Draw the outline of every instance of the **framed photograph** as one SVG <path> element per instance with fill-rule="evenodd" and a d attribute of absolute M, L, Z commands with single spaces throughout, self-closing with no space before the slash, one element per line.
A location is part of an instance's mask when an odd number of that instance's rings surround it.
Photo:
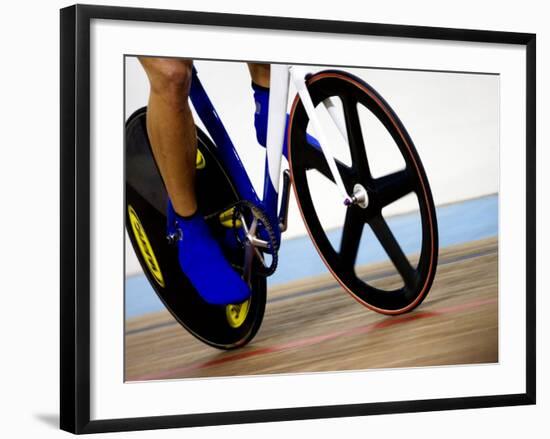
<path fill-rule="evenodd" d="M 535 71 L 536 39 L 535 34 L 165 10 L 76 5 L 61 10 L 61 428 L 74 433 L 86 433 L 535 404 Z"/>

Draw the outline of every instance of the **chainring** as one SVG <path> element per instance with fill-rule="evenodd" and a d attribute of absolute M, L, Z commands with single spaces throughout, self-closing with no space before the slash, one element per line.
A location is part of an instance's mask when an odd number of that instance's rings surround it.
<path fill-rule="evenodd" d="M 267 215 L 263 210 L 254 204 L 246 200 L 240 200 L 232 206 L 233 210 L 232 222 L 237 242 L 244 248 L 248 245 L 252 245 L 259 263 L 254 265 L 254 272 L 259 275 L 267 277 L 274 273 L 277 267 L 278 261 L 278 252 L 279 244 L 276 235 Z M 252 232 L 255 236 L 253 237 L 254 241 L 250 242 L 250 238 L 241 236 L 242 231 L 247 236 L 255 223 L 255 228 Z M 266 263 L 264 254 L 268 253 L 272 258 L 270 264 Z"/>

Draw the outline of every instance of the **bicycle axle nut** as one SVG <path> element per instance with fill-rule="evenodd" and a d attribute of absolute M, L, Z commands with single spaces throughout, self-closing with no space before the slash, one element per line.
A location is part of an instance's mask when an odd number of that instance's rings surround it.
<path fill-rule="evenodd" d="M 347 197 L 344 201 L 344 204 L 348 207 L 353 204 L 358 206 L 364 209 L 367 208 L 369 202 L 367 190 L 360 184 L 356 184 L 353 189 L 353 195 L 351 198 Z"/>

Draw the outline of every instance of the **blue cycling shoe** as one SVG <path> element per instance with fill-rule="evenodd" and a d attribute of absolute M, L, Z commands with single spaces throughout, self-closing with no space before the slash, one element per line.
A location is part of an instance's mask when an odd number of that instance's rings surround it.
<path fill-rule="evenodd" d="M 267 138 L 268 110 L 269 98 L 269 88 L 261 86 L 252 82 L 251 84 L 254 92 L 254 97 L 256 108 L 254 116 L 254 124 L 256 131 L 256 135 L 258 143 L 266 148 Z M 309 144 L 318 148 L 320 148 L 319 142 L 312 136 L 306 133 L 306 138 Z M 287 136 L 284 136 L 283 153 L 284 157 L 288 159 L 288 153 Z M 288 113 L 286 116 L 285 133 L 288 126 L 289 118 Z"/>
<path fill-rule="evenodd" d="M 214 238 L 203 217 L 196 213 L 189 217 L 181 217 L 174 211 L 171 201 L 168 202 L 167 216 L 168 224 L 167 231 L 169 235 L 177 237 L 177 243 L 180 267 L 201 297 L 208 303 L 214 305 L 220 305 L 237 304 L 245 301 L 250 298 L 251 291 L 245 282 L 231 266 L 225 257 L 218 243 Z"/>

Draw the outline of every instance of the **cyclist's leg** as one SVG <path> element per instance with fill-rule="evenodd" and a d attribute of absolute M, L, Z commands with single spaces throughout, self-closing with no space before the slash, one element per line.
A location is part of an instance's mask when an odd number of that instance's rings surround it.
<path fill-rule="evenodd" d="M 251 85 L 253 90 L 255 103 L 254 125 L 256 130 L 256 135 L 258 143 L 265 147 L 266 145 L 268 108 L 269 96 L 270 74 L 270 64 L 247 63 L 252 80 Z"/>
<path fill-rule="evenodd" d="M 150 91 L 147 116 L 147 129 L 153 153 L 176 212 L 182 215 L 188 216 L 194 213 L 197 208 L 195 196 L 195 169 L 197 142 L 194 122 L 188 101 L 192 70 L 192 60 L 149 57 L 140 57 L 139 59 L 149 79 L 150 85 Z"/>
<path fill-rule="evenodd" d="M 259 144 L 265 147 L 267 142 L 267 130 L 270 77 L 270 64 L 248 63 L 248 67 L 250 72 L 256 107 L 254 118 L 254 123 L 256 131 L 257 140 Z M 318 141 L 312 136 L 307 134 L 308 142 L 313 145 L 319 147 Z M 287 157 L 288 153 L 287 148 L 287 139 L 285 135 L 283 149 L 284 156 Z M 288 115 L 287 122 L 288 124 Z"/>
<path fill-rule="evenodd" d="M 262 87 L 269 88 L 270 82 L 270 64 L 248 63 L 248 66 L 253 83 Z"/>
<path fill-rule="evenodd" d="M 167 210 L 169 232 L 179 231 L 178 248 L 179 261 L 181 268 L 203 299 L 209 303 L 222 305 L 241 302 L 249 298 L 250 290 L 225 258 L 219 245 L 212 235 L 202 215 L 197 212 L 197 202 L 195 192 L 195 176 L 197 144 L 195 127 L 188 101 L 192 72 L 192 61 L 166 58 L 141 57 L 140 61 L 146 72 L 150 83 L 150 92 L 147 116 L 147 129 L 153 153 L 170 199 Z"/>

